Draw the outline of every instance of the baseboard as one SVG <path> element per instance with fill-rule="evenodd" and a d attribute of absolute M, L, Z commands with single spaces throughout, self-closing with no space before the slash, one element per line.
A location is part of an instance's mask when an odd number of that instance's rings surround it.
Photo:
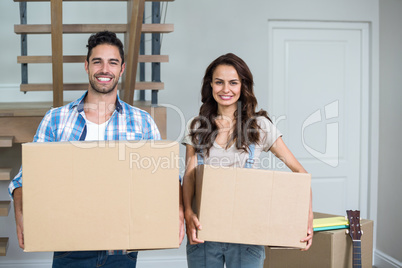
<path fill-rule="evenodd" d="M 0 262 L 0 268 L 51 268 L 52 264 L 52 262 L 50 261 L 38 261 L 30 260 L 28 261 L 6 261 Z"/>
<path fill-rule="evenodd" d="M 176 258 L 139 258 L 137 264 L 137 268 L 161 268 L 159 267 L 168 268 L 186 268 L 187 266 L 186 257 Z M 32 260 L 28 261 L 8 261 L 0 262 L 0 268 L 51 268 L 52 264 L 52 261 L 37 261 Z"/>
<path fill-rule="evenodd" d="M 136 268 L 159 268 L 161 267 L 166 268 L 187 268 L 187 262 L 186 257 L 176 257 L 174 258 L 139 258 Z"/>
<path fill-rule="evenodd" d="M 374 265 L 379 268 L 402 268 L 402 262 L 401 262 L 397 260 L 378 250 L 375 250 L 374 253 Z"/>

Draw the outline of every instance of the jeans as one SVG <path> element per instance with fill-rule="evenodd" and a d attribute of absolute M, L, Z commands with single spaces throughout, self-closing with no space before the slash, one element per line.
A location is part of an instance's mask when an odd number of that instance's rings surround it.
<path fill-rule="evenodd" d="M 223 268 L 225 262 L 227 268 L 263 268 L 265 256 L 265 251 L 264 246 L 228 243 L 212 242 L 207 241 L 200 244 L 190 245 L 188 242 L 186 247 L 187 253 L 187 258 L 188 268 Z"/>
<path fill-rule="evenodd" d="M 75 251 L 71 252 L 54 252 L 53 264 L 52 268 L 93 268 L 97 267 L 110 268 L 136 268 L 137 256 L 138 252 L 132 252 L 127 254 L 121 255 L 108 255 L 106 251 Z"/>

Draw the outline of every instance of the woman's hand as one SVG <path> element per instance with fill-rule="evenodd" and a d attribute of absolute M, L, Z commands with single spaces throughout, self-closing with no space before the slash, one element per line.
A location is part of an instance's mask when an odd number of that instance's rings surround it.
<path fill-rule="evenodd" d="M 186 147 L 186 170 L 183 179 L 183 195 L 184 215 L 186 223 L 186 229 L 187 237 L 190 243 L 190 244 L 194 244 L 203 243 L 204 241 L 197 239 L 197 230 L 201 230 L 201 225 L 198 220 L 197 216 L 195 214 L 192 209 L 192 203 L 195 193 L 195 171 L 197 163 L 197 158 L 195 150 L 192 146 L 187 144 Z"/>
<path fill-rule="evenodd" d="M 184 217 L 183 206 L 181 205 L 179 209 L 179 244 L 181 245 L 182 242 L 184 238 L 185 233 L 184 226 Z"/>
<path fill-rule="evenodd" d="M 303 238 L 301 241 L 301 242 L 305 242 L 307 243 L 306 246 L 302 251 L 306 251 L 311 247 L 313 240 L 313 218 L 314 218 L 312 210 L 311 202 L 312 202 L 311 198 L 310 197 L 310 202 L 309 217 L 308 222 L 307 237 Z"/>
<path fill-rule="evenodd" d="M 203 228 L 202 227 L 197 217 L 194 212 L 190 209 L 187 209 L 185 213 L 186 227 L 187 237 L 189 240 L 190 244 L 195 244 L 202 243 L 205 241 L 197 239 L 197 230 L 201 230 Z"/>

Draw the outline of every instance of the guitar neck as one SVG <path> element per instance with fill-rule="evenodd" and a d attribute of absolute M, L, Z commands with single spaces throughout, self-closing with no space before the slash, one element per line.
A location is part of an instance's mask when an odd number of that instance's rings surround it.
<path fill-rule="evenodd" d="M 360 268 L 362 267 L 361 258 L 361 240 L 356 240 L 354 241 L 353 242 L 353 268 Z"/>

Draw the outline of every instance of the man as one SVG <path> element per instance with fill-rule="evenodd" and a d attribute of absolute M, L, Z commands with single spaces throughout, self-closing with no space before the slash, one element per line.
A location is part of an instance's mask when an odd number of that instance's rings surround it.
<path fill-rule="evenodd" d="M 88 51 L 85 63 L 85 69 L 88 74 L 89 82 L 88 91 L 79 99 L 62 107 L 56 108 L 48 111 L 39 126 L 33 142 L 47 142 L 87 140 L 119 140 L 160 139 L 160 133 L 154 121 L 147 112 L 131 106 L 120 100 L 117 94 L 117 88 L 118 82 L 125 69 L 123 45 L 113 32 L 104 31 L 93 35 L 89 38 L 87 47 Z M 53 267 L 136 267 L 137 252 L 113 251 L 88 251 L 84 252 L 54 252 Z M 22 208 L 22 169 L 9 185 L 9 192 L 14 201 L 15 214 L 19 247 L 24 248 L 23 226 L 22 219 L 23 213 Z M 184 227 L 182 205 L 180 203 L 180 243 L 184 236 Z"/>

